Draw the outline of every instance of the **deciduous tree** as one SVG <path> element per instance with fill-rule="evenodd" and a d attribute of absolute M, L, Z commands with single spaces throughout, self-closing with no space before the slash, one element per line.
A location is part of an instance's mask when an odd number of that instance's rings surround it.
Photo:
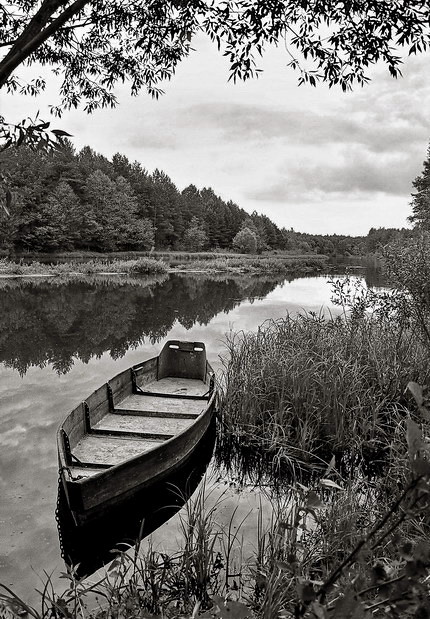
<path fill-rule="evenodd" d="M 144 88 L 155 98 L 161 93 L 160 82 L 171 77 L 180 61 L 190 53 L 193 38 L 199 31 L 209 35 L 228 58 L 232 79 L 245 79 L 258 75 L 259 70 L 255 59 L 268 45 L 283 42 L 290 66 L 299 71 L 299 82 L 314 85 L 321 81 L 349 90 L 354 83 L 363 84 L 369 80 L 367 73 L 368 66 L 381 61 L 396 78 L 400 73 L 400 51 L 403 46 L 409 54 L 420 53 L 428 49 L 430 4 L 423 0 L 351 0 L 339 2 L 327 0 L 225 0 L 219 3 L 208 0 L 129 0 L 3 0 L 0 9 L 0 49 L 5 51 L 0 63 L 0 86 L 14 92 L 36 95 L 45 88 L 45 80 L 38 77 L 26 84 L 18 77 L 17 70 L 23 64 L 38 63 L 49 66 L 62 77 L 60 102 L 52 108 L 59 116 L 64 109 L 82 106 L 88 113 L 99 107 L 116 106 L 114 88 L 117 82 L 130 82 L 132 95 Z M 48 128 L 46 123 L 36 121 L 25 128 L 9 126 L 3 121 L 3 139 L 7 143 L 26 138 L 33 141 L 40 135 L 44 136 Z M 59 138 L 64 132 L 56 129 Z"/>
<path fill-rule="evenodd" d="M 258 245 L 257 238 L 256 234 L 250 229 L 245 227 L 240 230 L 236 235 L 233 240 L 233 248 L 242 253 L 256 253 Z"/>
<path fill-rule="evenodd" d="M 192 252 L 200 251 L 204 248 L 208 241 L 207 236 L 201 221 L 197 217 L 193 217 L 188 228 L 186 230 L 184 234 L 184 248 L 189 251 L 194 251 Z"/>

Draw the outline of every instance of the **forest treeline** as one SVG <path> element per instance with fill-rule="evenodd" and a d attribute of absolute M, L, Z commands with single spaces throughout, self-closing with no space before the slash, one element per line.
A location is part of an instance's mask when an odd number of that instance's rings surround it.
<path fill-rule="evenodd" d="M 266 216 L 255 212 L 250 214 L 231 201 L 225 201 L 210 188 L 197 189 L 193 184 L 180 191 L 165 172 L 159 170 L 149 173 L 139 162 L 131 162 L 122 154 L 115 154 L 110 160 L 87 146 L 76 153 L 71 143 L 66 142 L 63 149 L 50 153 L 30 149 L 26 147 L 9 148 L 0 155 L 3 180 L 0 198 L 7 208 L 0 209 L 0 248 L 2 252 L 111 251 L 185 250 L 190 251 L 213 250 L 234 250 L 244 253 L 257 253 L 269 250 L 281 250 L 332 255 L 363 255 L 377 250 L 378 246 L 397 237 L 411 234 L 410 230 L 372 229 L 366 237 L 354 237 L 338 235 L 315 235 L 296 232 L 292 229 L 280 228 Z"/>
<path fill-rule="evenodd" d="M 251 243 L 250 250 L 282 249 L 285 244 L 283 233 L 268 217 L 254 213 L 250 215 L 231 201 L 225 202 L 210 188 L 198 189 L 192 184 L 180 192 L 167 174 L 159 170 L 150 173 L 137 162 L 130 162 L 124 155 L 116 154 L 110 160 L 87 147 L 76 153 L 69 143 L 62 150 L 51 153 L 31 150 L 25 147 L 7 149 L 2 155 L 2 165 L 13 199 L 10 207 L 0 215 L 0 244 L 3 249 L 12 248 L 16 251 L 37 251 L 82 250 L 105 251 L 167 249 L 195 251 L 214 248 L 231 249 L 236 235 L 243 236 L 245 245 Z"/>

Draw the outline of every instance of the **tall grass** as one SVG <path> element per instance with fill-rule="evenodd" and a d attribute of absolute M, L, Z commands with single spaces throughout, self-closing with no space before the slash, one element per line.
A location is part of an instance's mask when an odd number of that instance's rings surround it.
<path fill-rule="evenodd" d="M 317 457 L 329 460 L 334 452 L 351 461 L 383 459 L 396 427 L 407 414 L 407 401 L 404 390 L 410 380 L 426 385 L 430 377 L 430 350 L 407 331 L 387 320 L 334 318 L 326 320 L 313 313 L 264 323 L 256 332 L 229 335 L 220 398 L 223 430 L 220 434 L 221 448 L 227 449 L 239 441 L 242 446 L 257 446 L 259 450 L 297 463 L 315 461 Z"/>
<path fill-rule="evenodd" d="M 301 273 L 306 274 L 322 270 L 327 257 L 321 256 L 261 256 L 207 253 L 197 254 L 165 252 L 150 256 L 122 259 L 118 257 L 91 257 L 83 261 L 73 260 L 66 262 L 49 263 L 34 261 L 30 263 L 22 261 L 14 262 L 4 258 L 0 259 L 0 275 L 13 275 L 17 276 L 46 275 L 50 276 L 57 275 L 89 274 L 104 272 L 133 274 L 164 273 L 170 268 L 189 271 L 221 272 L 257 274 L 294 274 Z"/>
<path fill-rule="evenodd" d="M 167 273 L 167 267 L 164 262 L 150 258 L 143 257 L 134 259 L 120 260 L 93 259 L 83 262 L 76 261 L 53 264 L 40 263 L 36 261 L 31 263 L 18 262 L 18 263 L 12 262 L 4 258 L 0 260 L 0 275 L 19 276 L 32 276 L 36 275 L 53 276 L 66 276 L 83 275 L 102 273 L 122 273 L 131 275 L 152 274 L 160 274 Z"/>
<path fill-rule="evenodd" d="M 329 485 L 327 478 L 321 478 L 315 489 L 297 484 L 280 501 L 273 500 L 269 520 L 259 516 L 254 539 L 255 549 L 251 556 L 245 557 L 233 579 L 228 564 L 234 547 L 241 549 L 243 541 L 240 531 L 244 521 L 222 528 L 218 522 L 219 503 L 209 504 L 203 488 L 184 513 L 178 550 L 169 554 L 154 548 L 153 543 L 137 544 L 136 549 L 119 554 L 96 582 L 77 581 L 71 572 L 64 574 L 68 585 L 61 594 L 55 591 L 48 576 L 41 594 L 40 609 L 30 608 L 7 587 L 0 585 L 0 605 L 37 619 L 117 619 L 170 618 L 273 619 L 315 619 L 319 618 L 368 619 L 370 608 L 379 608 L 378 617 L 394 619 L 400 617 L 426 617 L 430 582 L 430 550 L 424 541 L 429 532 L 427 502 L 430 490 L 428 473 L 412 481 L 403 493 L 388 506 L 375 502 L 373 485 L 358 480 Z M 419 521 L 422 528 L 418 542 L 408 535 L 408 527 Z M 335 471 L 333 467 L 324 474 L 331 477 Z M 228 536 L 228 530 L 236 528 L 235 534 Z M 349 598 L 349 611 L 344 605 Z"/>
<path fill-rule="evenodd" d="M 322 270 L 327 257 L 319 256 L 304 256 L 300 257 L 292 256 L 273 256 L 269 257 L 248 255 L 227 255 L 219 256 L 215 255 L 195 258 L 191 255 L 184 258 L 176 256 L 169 259 L 169 263 L 177 269 L 226 272 L 241 273 L 261 273 L 284 274 L 309 273 Z"/>

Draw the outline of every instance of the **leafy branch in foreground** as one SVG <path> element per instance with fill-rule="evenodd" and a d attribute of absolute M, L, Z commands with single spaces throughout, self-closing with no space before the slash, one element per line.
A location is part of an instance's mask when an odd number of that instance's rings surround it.
<path fill-rule="evenodd" d="M 34 119 L 29 118 L 25 119 L 18 123 L 7 123 L 4 118 L 0 115 L 0 152 L 12 146 L 18 147 L 24 144 L 31 149 L 37 149 L 54 150 L 60 147 L 64 144 L 64 138 L 73 136 L 62 129 L 50 129 L 51 122 L 40 120 L 37 113 Z"/>
<path fill-rule="evenodd" d="M 0 10 L 0 48 L 6 50 L 0 62 L 0 88 L 37 95 L 44 87 L 44 81 L 39 79 L 27 84 L 22 84 L 15 72 L 20 66 L 37 62 L 52 67 L 54 72 L 63 76 L 60 89 L 61 103 L 53 107 L 53 113 L 61 114 L 62 110 L 82 105 L 88 113 L 99 107 L 115 106 L 116 100 L 113 90 L 118 82 L 128 82 L 133 95 L 145 88 L 150 95 L 157 97 L 162 93 L 158 83 L 171 78 L 177 66 L 192 50 L 191 40 L 199 31 L 209 35 L 229 61 L 231 78 L 235 80 L 256 77 L 260 71 L 255 60 L 271 44 L 284 43 L 289 59 L 289 66 L 300 72 L 299 83 L 339 85 L 343 90 L 350 89 L 354 83 L 364 84 L 370 81 L 366 71 L 370 65 L 383 61 L 393 77 L 400 76 L 401 58 L 397 51 L 404 46 L 409 54 L 424 53 L 428 47 L 430 6 L 421 0 L 383 0 L 336 2 L 328 0 L 275 0 L 269 3 L 262 0 L 226 0 L 219 2 L 200 0 L 140 1 L 124 2 L 120 0 L 77 0 L 66 2 L 59 0 L 5 0 Z"/>

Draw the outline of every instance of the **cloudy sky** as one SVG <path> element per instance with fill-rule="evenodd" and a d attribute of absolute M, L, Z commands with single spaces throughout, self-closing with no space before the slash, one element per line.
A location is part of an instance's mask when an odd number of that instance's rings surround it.
<path fill-rule="evenodd" d="M 375 68 L 371 85 L 348 94 L 322 86 L 316 88 L 297 86 L 297 74 L 287 67 L 288 58 L 282 49 L 269 50 L 261 65 L 264 70 L 260 79 L 238 84 L 229 83 L 227 63 L 211 43 L 203 37 L 195 41 L 196 51 L 181 64 L 174 79 L 165 85 L 165 95 L 158 101 L 151 100 L 144 92 L 132 99 L 125 86 L 118 90 L 119 106 L 114 110 L 101 110 L 89 116 L 79 111 L 67 112 L 61 120 L 53 119 L 52 126 L 70 131 L 77 149 L 87 144 L 109 157 L 118 151 L 150 170 L 163 169 L 181 190 L 191 183 L 199 187 L 210 186 L 225 200 L 231 199 L 246 210 L 265 213 L 280 226 L 313 233 L 366 234 L 370 227 L 403 227 L 410 212 L 411 181 L 421 172 L 430 137 L 429 122 L 430 101 L 429 56 L 411 57 L 404 65 L 402 78 L 394 81 L 383 67 Z M 40 109 L 42 118 L 48 118 L 47 103 L 57 104 L 54 77 L 46 93 L 39 100 L 2 95 L 1 110 L 9 118 L 20 119 Z"/>

